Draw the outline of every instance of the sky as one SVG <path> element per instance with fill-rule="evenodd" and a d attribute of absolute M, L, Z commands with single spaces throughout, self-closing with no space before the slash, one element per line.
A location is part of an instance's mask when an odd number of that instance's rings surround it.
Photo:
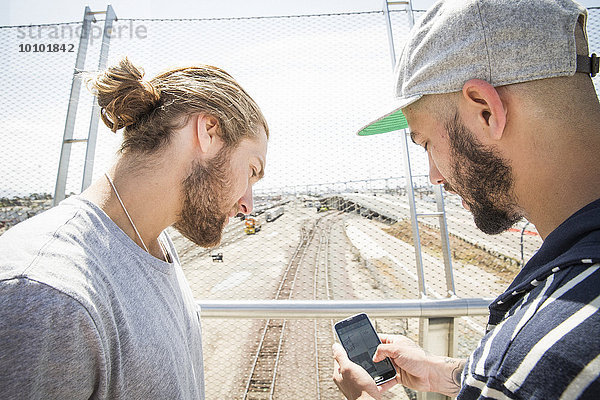
<path fill-rule="evenodd" d="M 81 21 L 84 7 L 88 4 L 93 11 L 105 11 L 107 4 L 112 4 L 119 18 L 204 18 L 256 16 L 289 15 L 381 10 L 382 6 L 381 0 L 268 0 L 234 0 L 216 1 L 201 0 L 197 1 L 181 0 L 146 0 L 142 1 L 122 0 L 115 0 L 111 2 L 94 0 L 87 1 L 69 0 L 0 0 L 0 26 L 37 24 Z M 426 9 L 433 4 L 434 0 L 413 0 L 413 9 Z M 579 0 L 581 4 L 587 7 L 600 6 L 600 0 Z"/>
<path fill-rule="evenodd" d="M 88 4 L 93 11 L 105 11 L 108 3 L 112 5 L 119 18 L 208 18 L 262 16 L 291 15 L 381 10 L 382 6 L 382 0 L 285 0 L 281 1 L 269 0 L 231 0 L 227 1 L 151 0 L 138 1 L 124 0 L 115 0 L 111 2 L 94 0 L 87 1 L 67 0 L 0 0 L 0 25 L 22 25 L 81 21 L 84 7 Z M 413 8 L 418 9 L 425 9 L 435 2 L 432 0 L 418 0 L 413 2 Z"/>
<path fill-rule="evenodd" d="M 136 19 L 135 26 L 147 28 L 144 38 L 119 37 L 111 42 L 109 65 L 126 55 L 145 68 L 149 77 L 162 70 L 167 62 L 175 59 L 178 64 L 205 63 L 220 66 L 232 74 L 261 106 L 272 129 L 266 178 L 256 187 L 269 188 L 378 178 L 387 186 L 386 178 L 403 176 L 404 172 L 399 135 L 379 135 L 367 139 L 358 137 L 353 133 L 368 120 L 390 109 L 387 100 L 392 98 L 392 77 L 385 25 L 381 16 L 372 14 L 345 16 L 197 22 L 145 22 L 138 19 L 215 18 L 323 14 L 382 10 L 381 0 L 227 1 L 115 1 L 111 3 L 119 19 L 117 26 L 127 28 L 130 19 Z M 0 104 L 0 137 L 4 151 L 0 153 L 0 196 L 7 190 L 51 192 L 54 185 L 75 53 L 25 53 L 17 51 L 20 44 L 43 42 L 33 37 L 20 40 L 24 28 L 0 29 L 0 66 L 4 91 L 12 95 Z M 102 1 L 48 0 L 0 1 L 0 27 L 75 22 L 80 23 L 86 3 L 94 11 L 105 11 L 107 3 Z M 110 163 L 120 137 L 109 132 L 101 123 L 94 175 L 98 176 Z M 87 133 L 92 99 L 89 93 L 81 97 L 75 131 L 76 138 Z M 84 154 L 82 150 L 70 155 L 74 173 L 69 172 L 68 191 L 78 192 Z M 89 52 L 86 69 L 93 69 L 97 62 L 98 43 L 97 39 Z M 408 28 L 398 19 L 395 32 L 397 51 Z M 415 151 L 414 161 L 426 174 L 427 162 L 424 152 Z M 434 0 L 415 0 L 412 7 L 417 10 L 427 9 Z M 28 128 L 34 110 L 36 120 L 44 122 L 42 130 Z M 581 2 L 587 7 L 600 6 L 600 0 Z M 65 42 L 76 45 L 77 37 L 67 35 Z M 42 36 L 49 37 L 48 27 Z"/>
<path fill-rule="evenodd" d="M 378 12 L 382 7 L 381 1 L 350 0 L 346 1 L 260 2 L 194 2 L 183 6 L 177 2 L 146 2 L 144 6 L 132 6 L 132 2 L 112 3 L 119 20 L 117 28 L 129 26 L 128 18 L 135 18 L 134 27 L 147 28 L 144 38 L 117 37 L 111 41 L 108 65 L 115 64 L 124 54 L 145 69 L 147 76 L 152 76 L 174 63 L 187 64 L 205 63 L 221 67 L 233 75 L 261 106 L 271 129 L 266 175 L 256 188 L 272 188 L 402 176 L 404 172 L 400 142 L 392 134 L 366 139 L 353 134 L 369 119 L 387 111 L 392 95 L 392 73 L 385 22 Z M 38 191 L 50 192 L 55 180 L 59 148 L 69 90 L 69 76 L 63 71 L 72 71 L 74 53 L 25 53 L 16 51 L 21 44 L 56 43 L 78 44 L 76 35 L 61 35 L 61 40 L 51 38 L 52 26 L 26 35 L 28 28 L 13 28 L 0 31 L 0 54 L 7 54 L 0 62 L 6 93 L 15 93 L 10 100 L 0 104 L 0 139 L 5 145 L 5 151 L 0 153 L 0 165 L 4 171 L 0 190 Z M 8 15 L 12 26 L 74 21 L 76 26 L 82 18 L 83 2 L 28 2 L 10 3 Z M 372 11 L 365 15 L 190 22 L 145 22 L 140 18 L 205 18 L 343 13 L 357 11 Z M 100 123 L 94 170 L 95 178 L 110 165 L 119 136 L 111 133 Z M 79 190 L 78 178 L 84 158 L 83 145 L 73 145 L 67 192 Z M 91 99 L 84 92 L 80 98 L 74 137 L 82 137 L 88 129 Z M 28 110 L 35 110 L 38 119 L 44 121 L 44 133 L 27 128 L 31 115 Z M 93 70 L 99 42 L 95 39 L 86 61 L 85 70 Z M 89 3 L 93 11 L 105 9 L 106 3 Z M 381 149 L 389 150 L 384 157 Z"/>

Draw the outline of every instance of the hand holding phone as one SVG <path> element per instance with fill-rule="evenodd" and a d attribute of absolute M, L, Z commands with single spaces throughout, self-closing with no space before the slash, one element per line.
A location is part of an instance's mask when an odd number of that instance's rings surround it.
<path fill-rule="evenodd" d="M 373 356 L 377 348 L 381 342 L 367 315 L 363 313 L 361 313 L 340 321 L 335 324 L 335 331 L 350 360 L 364 368 L 374 380 L 378 386 L 392 379 L 396 376 L 396 371 L 388 357 L 377 363 L 373 362 Z"/>

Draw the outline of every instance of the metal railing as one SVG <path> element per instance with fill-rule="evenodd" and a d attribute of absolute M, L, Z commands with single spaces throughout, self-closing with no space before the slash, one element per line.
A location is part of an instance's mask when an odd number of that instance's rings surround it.
<path fill-rule="evenodd" d="M 367 312 L 371 317 L 426 318 L 455 318 L 465 316 L 483 316 L 488 315 L 488 305 L 494 300 L 491 298 L 451 298 L 447 299 L 389 300 L 366 301 L 362 300 L 201 300 L 196 302 L 201 310 L 202 318 L 239 318 L 260 319 L 277 318 L 300 319 L 343 318 L 356 313 Z"/>
<path fill-rule="evenodd" d="M 374 318 L 419 318 L 419 344 L 430 353 L 455 357 L 457 352 L 457 326 L 454 319 L 461 317 L 465 318 L 488 315 L 488 305 L 494 300 L 490 298 L 460 298 L 455 297 L 444 299 L 394 300 L 378 300 L 374 301 L 356 300 L 205 300 L 197 301 L 203 319 L 340 319 L 364 311 Z M 445 400 L 450 398 L 440 394 L 419 392 L 417 398 L 423 400 Z"/>

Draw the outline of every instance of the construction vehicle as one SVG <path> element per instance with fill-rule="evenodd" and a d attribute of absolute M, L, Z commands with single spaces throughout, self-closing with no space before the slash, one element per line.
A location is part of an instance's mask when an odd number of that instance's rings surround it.
<path fill-rule="evenodd" d="M 251 217 L 247 217 L 245 220 L 245 225 L 244 232 L 249 235 L 250 234 L 254 234 L 259 231 L 260 231 L 261 227 L 261 225 L 260 221 L 256 218 Z"/>
<path fill-rule="evenodd" d="M 317 212 L 320 212 L 329 211 L 329 208 L 325 202 L 318 202 L 320 203 L 316 203 L 316 208 Z"/>

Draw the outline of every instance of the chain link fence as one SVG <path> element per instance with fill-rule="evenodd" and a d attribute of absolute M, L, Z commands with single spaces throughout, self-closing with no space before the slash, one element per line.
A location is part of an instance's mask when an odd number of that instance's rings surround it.
<path fill-rule="evenodd" d="M 197 299 L 242 300 L 284 299 L 325 300 L 363 299 L 368 300 L 419 298 L 411 226 L 400 133 L 363 138 L 353 134 L 369 116 L 385 109 L 392 95 L 393 79 L 385 17 L 381 11 L 342 14 L 254 18 L 167 20 L 119 20 L 114 23 L 107 66 L 126 56 L 152 76 L 170 66 L 201 63 L 217 65 L 234 76 L 263 109 L 272 130 L 265 179 L 255 186 L 255 209 L 252 219 L 237 219 L 228 225 L 222 242 L 216 249 L 199 248 L 171 229 L 186 274 Z M 0 28 L 0 64 L 3 94 L 0 98 L 0 169 L 0 233 L 17 223 L 51 207 L 80 32 L 82 23 L 59 24 Z M 342 398 L 331 380 L 332 320 L 248 320 L 204 319 L 203 324 L 207 398 Z M 531 257 L 542 242 L 534 227 L 523 221 L 511 231 L 492 237 L 479 232 L 456 196 L 448 195 L 445 202 L 456 291 L 458 297 L 492 297 L 502 292 L 523 264 Z M 433 298 L 447 298 L 439 227 L 435 220 L 423 220 L 420 227 L 427 293 Z M 435 200 L 428 176 L 426 153 L 409 143 L 418 210 L 435 211 Z M 93 176 L 97 179 L 111 165 L 121 137 L 100 126 Z M 475 348 L 485 326 L 485 317 L 458 318 L 459 356 L 466 356 Z M 67 194 L 80 193 L 86 142 L 73 143 L 67 182 Z M 84 90 L 79 97 L 74 139 L 85 139 L 89 128 L 93 97 Z M 375 319 L 379 331 L 405 334 L 417 340 L 418 319 Z M 85 70 L 97 69 L 103 20 L 93 23 Z M 392 11 L 391 16 L 397 55 L 410 28 L 406 12 Z M 591 52 L 600 49 L 600 9 L 590 9 L 588 32 Z M 414 393 L 399 387 L 384 395 L 388 399 L 414 398 Z"/>

